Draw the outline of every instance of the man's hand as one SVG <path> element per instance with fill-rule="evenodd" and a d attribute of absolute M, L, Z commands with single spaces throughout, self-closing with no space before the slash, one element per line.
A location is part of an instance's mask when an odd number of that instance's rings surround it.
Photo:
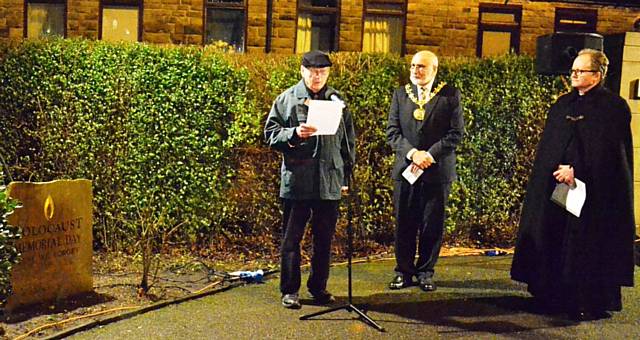
<path fill-rule="evenodd" d="M 567 184 L 572 187 L 574 186 L 574 172 L 573 168 L 569 165 L 562 165 L 562 163 L 554 173 L 553 171 L 553 175 L 557 181 L 561 183 L 563 182 Z"/>
<path fill-rule="evenodd" d="M 435 162 L 433 158 L 427 151 L 419 150 L 415 152 L 414 152 L 412 156 L 412 160 L 419 168 L 423 169 L 423 170 L 428 168 L 429 167 Z"/>
<path fill-rule="evenodd" d="M 298 136 L 303 139 L 305 139 L 311 137 L 311 135 L 317 131 L 317 129 L 315 126 L 309 125 L 305 123 L 303 123 L 298 126 L 297 126 L 295 131 Z"/>
<path fill-rule="evenodd" d="M 342 186 L 341 189 L 341 193 L 344 197 L 345 196 L 349 194 L 349 187 L 347 186 Z"/>

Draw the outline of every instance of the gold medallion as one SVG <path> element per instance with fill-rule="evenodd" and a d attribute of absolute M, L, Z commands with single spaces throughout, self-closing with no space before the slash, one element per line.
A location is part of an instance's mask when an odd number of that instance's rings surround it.
<path fill-rule="evenodd" d="M 405 90 L 409 98 L 412 102 L 419 107 L 413 111 L 413 115 L 415 119 L 420 121 L 424 120 L 426 112 L 424 106 L 434 97 L 435 97 L 446 84 L 445 82 L 441 82 L 436 88 L 436 89 L 427 95 L 426 94 L 422 100 L 418 100 L 416 96 L 413 92 L 410 84 L 405 84 Z"/>

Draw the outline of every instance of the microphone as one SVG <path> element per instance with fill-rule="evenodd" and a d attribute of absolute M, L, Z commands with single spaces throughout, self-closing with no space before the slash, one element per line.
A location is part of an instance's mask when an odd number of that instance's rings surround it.
<path fill-rule="evenodd" d="M 346 106 L 343 100 L 342 101 L 336 93 L 332 93 L 329 97 L 330 100 L 336 102 L 340 103 L 342 107 L 343 108 L 347 107 Z"/>

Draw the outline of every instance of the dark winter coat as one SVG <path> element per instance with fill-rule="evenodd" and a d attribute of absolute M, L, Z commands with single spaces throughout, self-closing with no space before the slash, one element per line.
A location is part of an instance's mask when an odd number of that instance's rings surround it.
<path fill-rule="evenodd" d="M 537 151 L 533 169 L 529 180 L 521 218 L 511 273 L 512 279 L 540 287 L 549 286 L 555 280 L 573 281 L 580 280 L 590 280 L 613 286 L 632 286 L 634 271 L 633 245 L 634 235 L 632 140 L 630 126 L 631 114 L 628 104 L 619 96 L 598 85 L 580 97 L 576 90 L 563 96 L 551 107 Z M 569 214 L 549 199 L 556 183 L 552 174 L 560 164 L 571 164 L 574 168 L 575 177 L 586 183 L 587 197 L 580 218 Z"/>
<path fill-rule="evenodd" d="M 282 153 L 280 197 L 285 199 L 302 200 L 308 199 L 339 200 L 341 196 L 341 187 L 346 186 L 355 160 L 355 135 L 352 117 L 350 112 L 346 106 L 343 110 L 342 120 L 335 135 L 327 135 L 315 136 L 303 141 L 296 135 L 295 128 L 307 120 L 308 107 L 305 103 L 310 97 L 309 92 L 302 81 L 284 91 L 275 99 L 265 125 L 264 132 L 265 138 L 270 147 Z M 327 86 L 323 96 L 330 99 L 333 94 L 340 95 L 335 89 Z"/>

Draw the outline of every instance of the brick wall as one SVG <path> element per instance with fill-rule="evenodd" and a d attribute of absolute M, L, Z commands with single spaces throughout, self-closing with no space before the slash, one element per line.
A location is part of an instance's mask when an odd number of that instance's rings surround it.
<path fill-rule="evenodd" d="M 477 28 L 480 3 L 504 4 L 504 0 L 408 0 L 405 50 L 409 55 L 420 49 L 430 49 L 439 54 L 447 56 L 458 55 L 474 56 L 476 52 Z M 202 44 L 204 29 L 203 0 L 144 0 L 142 41 L 154 43 Z M 522 5 L 522 21 L 520 41 L 520 52 L 534 55 L 537 36 L 554 32 L 555 7 L 598 9 L 598 32 L 604 34 L 630 31 L 635 20 L 640 17 L 640 8 L 616 8 L 611 6 L 575 5 L 552 2 L 534 2 L 527 0 L 510 0 L 509 5 Z M 271 51 L 275 53 L 293 53 L 295 48 L 296 25 L 297 19 L 296 2 L 291 0 L 273 0 Z M 84 37 L 97 40 L 99 27 L 99 0 L 68 0 L 67 37 Z M 360 51 L 362 44 L 362 23 L 364 0 L 340 0 L 339 49 L 345 51 Z M 262 52 L 265 48 L 267 37 L 267 0 L 247 0 L 246 52 Z M 0 39 L 20 39 L 23 35 L 23 0 L 4 0 L 0 6 Z"/>
<path fill-rule="evenodd" d="M 24 33 L 23 27 L 24 15 L 24 2 L 21 0 L 5 0 L 0 3 L 0 38 L 21 39 Z"/>
<path fill-rule="evenodd" d="M 248 0 L 247 9 L 248 16 L 246 32 L 246 51 L 250 53 L 255 52 L 264 52 L 266 43 L 267 29 L 267 0 Z"/>
<path fill-rule="evenodd" d="M 67 7 L 67 37 L 82 37 L 90 39 L 97 39 L 99 35 L 99 0 L 68 0 Z"/>
<path fill-rule="evenodd" d="M 297 10 L 294 1 L 288 0 L 273 0 L 273 27 L 271 45 L 272 52 L 277 53 L 293 53 L 295 48 L 295 33 L 297 22 Z"/>
<path fill-rule="evenodd" d="M 190 44 L 202 44 L 204 27 L 203 20 L 203 0 L 144 0 L 143 19 L 143 33 L 142 40 L 146 42 L 157 43 Z"/>
<path fill-rule="evenodd" d="M 461 56 L 459 55 L 475 56 L 478 23 L 479 7 L 480 3 L 504 5 L 504 1 L 452 0 L 435 0 L 427 2 L 416 0 L 409 0 L 407 11 L 406 44 L 406 52 L 410 54 L 422 49 L 430 49 L 439 55 Z M 536 37 L 554 32 L 555 7 L 580 8 L 598 9 L 598 19 L 597 32 L 604 34 L 609 34 L 630 31 L 635 20 L 640 17 L 640 9 L 616 8 L 609 6 L 580 5 L 562 4 L 555 2 L 546 3 L 523 0 L 511 0 L 508 5 L 522 5 L 522 16 L 520 48 L 521 53 L 535 54 Z"/>
<path fill-rule="evenodd" d="M 346 51 L 360 51 L 362 48 L 362 33 L 363 25 L 362 20 L 363 16 L 364 4 L 363 0 L 341 0 L 340 16 L 339 39 L 339 49 Z"/>

